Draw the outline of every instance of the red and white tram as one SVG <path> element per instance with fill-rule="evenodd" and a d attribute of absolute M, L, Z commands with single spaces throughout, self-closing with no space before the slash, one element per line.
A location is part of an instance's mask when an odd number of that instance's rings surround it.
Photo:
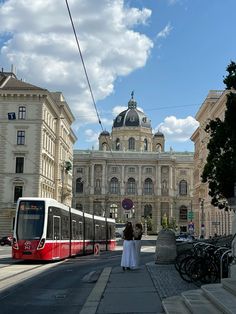
<path fill-rule="evenodd" d="M 18 199 L 16 213 L 12 250 L 12 255 L 13 259 L 33 260 L 58 260 L 73 256 L 85 254 L 90 254 L 94 252 L 94 248 L 99 246 L 99 250 L 114 250 L 115 246 L 115 219 L 107 218 L 89 214 L 72 208 L 60 203 L 53 199 L 45 198 L 35 198 L 23 197 Z"/>

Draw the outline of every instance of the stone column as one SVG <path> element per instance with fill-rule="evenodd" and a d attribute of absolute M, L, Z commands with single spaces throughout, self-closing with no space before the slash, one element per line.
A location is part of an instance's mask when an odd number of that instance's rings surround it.
<path fill-rule="evenodd" d="M 161 167 L 159 164 L 156 169 L 157 169 L 157 180 L 156 178 L 157 186 L 157 195 L 160 196 L 161 194 Z"/>
<path fill-rule="evenodd" d="M 107 177 L 106 172 L 107 174 L 106 168 L 106 164 L 102 164 L 102 195 L 103 195 L 107 193 L 108 193 L 107 184 Z"/>
<path fill-rule="evenodd" d="M 125 189 L 125 182 L 124 169 L 124 165 L 122 165 L 121 168 L 121 178 L 120 193 L 122 195 L 124 195 Z"/>
<path fill-rule="evenodd" d="M 138 195 L 142 195 L 142 167 L 140 164 L 138 167 L 138 179 L 139 177 L 138 182 L 138 190 L 137 193 L 138 191 Z"/>
<path fill-rule="evenodd" d="M 90 189 L 90 194 L 94 194 L 94 165 L 92 162 L 91 167 L 91 174 Z"/>

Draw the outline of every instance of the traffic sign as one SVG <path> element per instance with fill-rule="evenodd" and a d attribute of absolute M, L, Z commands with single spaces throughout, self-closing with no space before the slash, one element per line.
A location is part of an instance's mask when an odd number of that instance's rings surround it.
<path fill-rule="evenodd" d="M 133 201 L 130 199 L 127 198 L 122 201 L 122 206 L 125 210 L 129 210 L 133 208 Z"/>
<path fill-rule="evenodd" d="M 100 246 L 97 242 L 94 246 L 94 255 L 96 256 L 100 255 Z"/>
<path fill-rule="evenodd" d="M 188 219 L 193 219 L 194 217 L 194 213 L 192 212 L 188 212 Z"/>
<path fill-rule="evenodd" d="M 194 230 L 194 223 L 192 221 L 190 224 L 189 222 L 188 229 L 190 230 Z"/>

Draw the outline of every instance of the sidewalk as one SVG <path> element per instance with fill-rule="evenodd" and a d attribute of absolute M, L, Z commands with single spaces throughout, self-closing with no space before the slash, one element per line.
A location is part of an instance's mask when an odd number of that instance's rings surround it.
<path fill-rule="evenodd" d="M 198 288 L 194 285 L 183 281 L 175 269 L 174 265 L 158 265 L 153 262 L 143 265 L 142 265 L 140 269 L 128 271 L 123 271 L 121 267 L 108 267 L 103 270 L 95 286 L 79 314 L 155 314 L 159 314 L 164 313 L 162 306 L 162 300 L 167 297 L 177 295 L 184 291 Z"/>

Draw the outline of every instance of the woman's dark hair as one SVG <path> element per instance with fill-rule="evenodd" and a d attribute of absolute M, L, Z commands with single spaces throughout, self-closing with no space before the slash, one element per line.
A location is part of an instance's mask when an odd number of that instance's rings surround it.
<path fill-rule="evenodd" d="M 126 226 L 123 232 L 124 236 L 125 239 L 129 239 L 129 240 L 133 238 L 133 227 L 131 222 L 127 222 L 126 225 Z"/>

